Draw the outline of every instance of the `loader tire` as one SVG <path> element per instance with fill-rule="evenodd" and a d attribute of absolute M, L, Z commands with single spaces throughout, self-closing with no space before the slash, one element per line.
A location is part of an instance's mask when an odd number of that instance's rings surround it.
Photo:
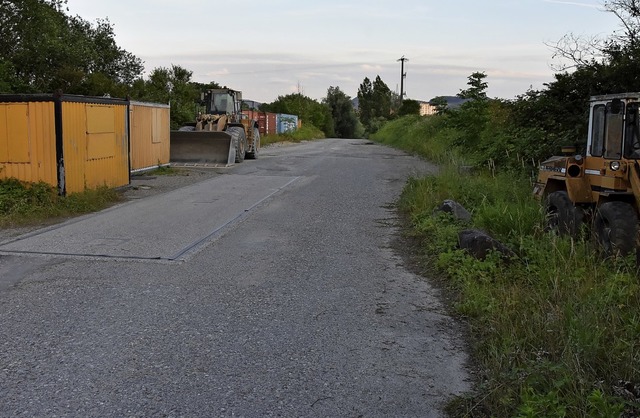
<path fill-rule="evenodd" d="M 595 212 L 592 229 L 595 241 L 606 256 L 624 256 L 629 254 L 636 249 L 636 240 L 638 232 L 638 216 L 636 211 L 632 205 L 626 202 L 614 201 L 604 203 L 597 208 Z"/>
<path fill-rule="evenodd" d="M 260 134 L 258 128 L 253 128 L 253 145 L 251 151 L 247 152 L 246 157 L 248 159 L 257 159 L 259 155 L 260 145 Z"/>
<path fill-rule="evenodd" d="M 566 191 L 556 191 L 548 195 L 545 203 L 546 213 L 546 225 L 548 230 L 554 231 L 561 235 L 566 235 L 574 238 L 578 237 L 583 223 L 584 215 L 582 208 L 576 207 L 570 199 Z"/>
<path fill-rule="evenodd" d="M 234 143 L 236 147 L 235 163 L 240 163 L 244 161 L 245 157 L 246 148 L 247 142 L 245 133 L 243 129 L 239 127 L 233 126 L 229 127 L 227 132 L 231 135 L 232 139 L 232 143 Z"/>

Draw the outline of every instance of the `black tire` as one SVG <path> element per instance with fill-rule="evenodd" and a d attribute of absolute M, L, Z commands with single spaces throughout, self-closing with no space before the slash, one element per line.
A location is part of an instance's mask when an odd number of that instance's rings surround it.
<path fill-rule="evenodd" d="M 258 128 L 253 127 L 253 145 L 250 150 L 247 151 L 246 158 L 249 159 L 257 159 L 259 155 L 260 145 L 260 134 Z"/>
<path fill-rule="evenodd" d="M 584 211 L 580 208 L 575 206 L 569 197 L 567 191 L 557 191 L 551 193 L 547 196 L 545 204 L 546 214 L 546 225 L 548 230 L 554 231 L 561 235 L 567 235 L 574 238 L 579 236 L 584 218 Z"/>
<path fill-rule="evenodd" d="M 232 136 L 232 143 L 234 143 L 236 148 L 235 163 L 240 163 L 244 161 L 245 157 L 247 141 L 244 129 L 239 127 L 233 126 L 228 128 L 227 132 Z"/>
<path fill-rule="evenodd" d="M 605 255 L 610 256 L 627 255 L 636 249 L 636 242 L 638 230 L 638 216 L 634 207 L 630 204 L 625 202 L 614 201 L 604 203 L 598 207 L 595 211 L 592 230 L 595 241 Z"/>

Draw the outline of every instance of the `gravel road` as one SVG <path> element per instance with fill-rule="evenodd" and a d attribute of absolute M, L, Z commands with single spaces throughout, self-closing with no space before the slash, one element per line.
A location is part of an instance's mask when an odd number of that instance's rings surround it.
<path fill-rule="evenodd" d="M 212 416 L 283 417 L 441 417 L 445 401 L 472 388 L 460 326 L 447 315 L 439 293 L 427 280 L 410 272 L 393 243 L 398 237 L 397 219 L 391 203 L 397 198 L 408 176 L 430 173 L 435 167 L 397 151 L 360 140 L 326 140 L 264 149 L 259 161 L 247 161 L 222 173 L 193 170 L 189 176 L 138 177 L 125 195 L 130 201 L 105 211 L 27 234 L 0 238 L 0 416 L 145 417 L 149 416 L 192 417 Z M 190 251 L 165 252 L 174 242 Z"/>

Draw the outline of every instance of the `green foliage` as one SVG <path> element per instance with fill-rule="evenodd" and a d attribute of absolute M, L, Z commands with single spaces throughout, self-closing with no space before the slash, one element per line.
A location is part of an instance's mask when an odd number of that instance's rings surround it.
<path fill-rule="evenodd" d="M 326 104 L 320 103 L 310 98 L 299 93 L 283 96 L 279 96 L 274 102 L 262 105 L 260 110 L 268 112 L 298 115 L 304 123 L 309 123 L 323 131 L 325 136 L 334 136 L 334 131 L 333 122 L 331 114 L 331 110 Z"/>
<path fill-rule="evenodd" d="M 261 145 L 266 145 L 281 142 L 292 142 L 296 143 L 304 141 L 325 138 L 324 133 L 319 129 L 309 123 L 303 123 L 303 125 L 298 129 L 294 131 L 276 135 L 266 135 L 261 138 Z"/>
<path fill-rule="evenodd" d="M 30 224 L 47 221 L 52 218 L 68 216 L 92 212 L 102 209 L 120 200 L 119 196 L 114 189 L 100 188 L 66 196 L 58 196 L 57 191 L 54 187 L 42 182 L 38 183 L 29 183 L 20 181 L 14 178 L 0 179 L 0 227 Z"/>
<path fill-rule="evenodd" d="M 409 182 L 399 206 L 409 214 L 415 233 L 422 237 L 426 254 L 434 254 L 433 264 L 449 278 L 449 283 L 458 293 L 456 311 L 467 318 L 476 336 L 475 351 L 486 386 L 475 401 L 492 416 L 615 416 L 597 414 L 603 411 L 620 411 L 624 405 L 613 393 L 612 386 L 619 380 L 639 381 L 640 368 L 631 365 L 640 363 L 639 322 L 640 290 L 632 263 L 603 263 L 597 260 L 588 242 L 574 242 L 543 233 L 539 204 L 529 197 L 526 179 L 480 175 L 467 176 L 450 167 L 437 176 Z M 464 226 L 447 217 L 433 217 L 433 208 L 444 198 L 454 199 L 473 209 L 473 226 L 486 230 L 510 246 L 519 256 L 507 264 L 496 256 L 480 261 L 457 249 L 457 234 Z M 596 390 L 600 398 L 592 397 Z"/>
<path fill-rule="evenodd" d="M 322 102 L 330 108 L 334 127 L 334 132 L 338 138 L 350 138 L 361 137 L 363 134 L 361 125 L 355 113 L 350 97 L 348 96 L 337 87 L 332 86 L 328 89 L 326 98 Z"/>
<path fill-rule="evenodd" d="M 420 103 L 417 101 L 409 99 L 405 99 L 402 104 L 398 111 L 398 116 L 413 115 L 420 115 Z"/>
<path fill-rule="evenodd" d="M 170 103 L 170 119 L 171 129 L 177 129 L 186 123 L 194 122 L 199 106 L 200 96 L 201 92 L 211 87 L 197 83 L 191 82 L 192 72 L 178 65 L 172 65 L 170 68 L 160 67 L 154 69 L 150 74 L 147 80 L 137 80 L 134 86 L 131 96 L 137 100 L 162 103 Z"/>
<path fill-rule="evenodd" d="M 142 61 L 130 53 L 117 46 L 112 26 L 108 20 L 99 20 L 95 23 L 90 23 L 77 16 L 69 16 L 64 13 L 65 1 L 27 0 L 4 1 L 0 11 L 0 93 L 36 93 L 51 92 L 61 88 L 63 92 L 75 94 L 125 96 L 136 78 L 142 73 L 143 68 Z"/>
<path fill-rule="evenodd" d="M 398 148 L 402 148 L 438 163 L 446 163 L 460 159 L 458 151 L 453 145 L 457 137 L 457 131 L 451 126 L 449 117 L 445 115 L 437 115 L 425 117 L 410 115 L 393 120 L 383 125 L 379 131 L 369 137 L 372 139 Z"/>
<path fill-rule="evenodd" d="M 392 108 L 394 104 L 394 98 L 391 91 L 378 75 L 373 83 L 366 77 L 363 81 L 358 90 L 358 95 L 359 119 L 363 126 L 367 135 L 376 132 L 383 124 L 387 120 L 389 120 L 392 114 Z"/>
<path fill-rule="evenodd" d="M 473 101 L 483 101 L 487 99 L 486 92 L 488 84 L 485 80 L 487 76 L 485 72 L 473 72 L 468 78 L 468 82 L 469 88 L 460 91 L 458 97 L 470 99 Z"/>
<path fill-rule="evenodd" d="M 421 252 L 445 278 L 445 285 L 455 293 L 455 311 L 466 318 L 473 336 L 474 357 L 481 372 L 476 396 L 458 399 L 449 409 L 464 416 L 577 417 L 618 417 L 623 410 L 629 416 L 639 413 L 638 405 L 629 404 L 619 397 L 619 382 L 640 382 L 640 286 L 634 259 L 599 260 L 590 241 L 572 240 L 544 232 L 544 220 L 540 204 L 532 198 L 529 171 L 518 167 L 513 150 L 509 156 L 503 152 L 527 144 L 508 136 L 515 111 L 512 103 L 489 100 L 484 103 L 485 119 L 474 142 L 460 143 L 461 129 L 472 129 L 455 118 L 465 117 L 467 109 L 428 117 L 408 116 L 387 123 L 373 139 L 422 155 L 441 164 L 439 175 L 409 180 L 398 205 L 410 221 L 413 235 L 421 242 Z M 507 261 L 495 254 L 477 261 L 458 248 L 458 232 L 469 227 L 483 229 L 512 249 L 517 256 Z M 434 215 L 434 208 L 446 199 L 457 200 L 473 213 L 471 224 L 455 221 L 450 215 Z M 500 154 L 509 163 L 495 164 L 492 171 L 481 166 L 470 171 L 466 164 Z"/>
<path fill-rule="evenodd" d="M 436 107 L 436 113 L 438 114 L 442 114 L 446 111 L 448 106 L 448 102 L 446 98 L 442 96 L 437 96 L 430 101 L 430 105 L 431 104 Z"/>

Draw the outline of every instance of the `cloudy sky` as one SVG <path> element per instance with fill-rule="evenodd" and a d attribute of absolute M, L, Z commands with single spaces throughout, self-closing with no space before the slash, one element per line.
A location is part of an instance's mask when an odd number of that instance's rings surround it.
<path fill-rule="evenodd" d="M 193 81 L 214 82 L 242 91 L 245 98 L 269 103 L 279 96 L 299 91 L 315 100 L 324 97 L 329 86 L 337 86 L 350 96 L 356 96 L 358 87 L 365 77 L 372 79 L 379 75 L 392 90 L 399 91 L 401 70 L 399 58 L 407 57 L 405 91 L 409 99 L 426 100 L 442 95 L 454 95 L 466 86 L 467 76 L 476 71 L 487 72 L 490 97 L 512 98 L 531 87 L 540 88 L 553 79 L 552 52 L 546 44 L 553 43 L 567 33 L 607 36 L 619 27 L 614 15 L 602 11 L 602 0 L 323 0 L 108 0 L 68 0 L 69 13 L 91 21 L 107 17 L 114 26 L 117 41 L 120 46 L 144 60 L 147 70 L 176 64 L 193 71 Z"/>

